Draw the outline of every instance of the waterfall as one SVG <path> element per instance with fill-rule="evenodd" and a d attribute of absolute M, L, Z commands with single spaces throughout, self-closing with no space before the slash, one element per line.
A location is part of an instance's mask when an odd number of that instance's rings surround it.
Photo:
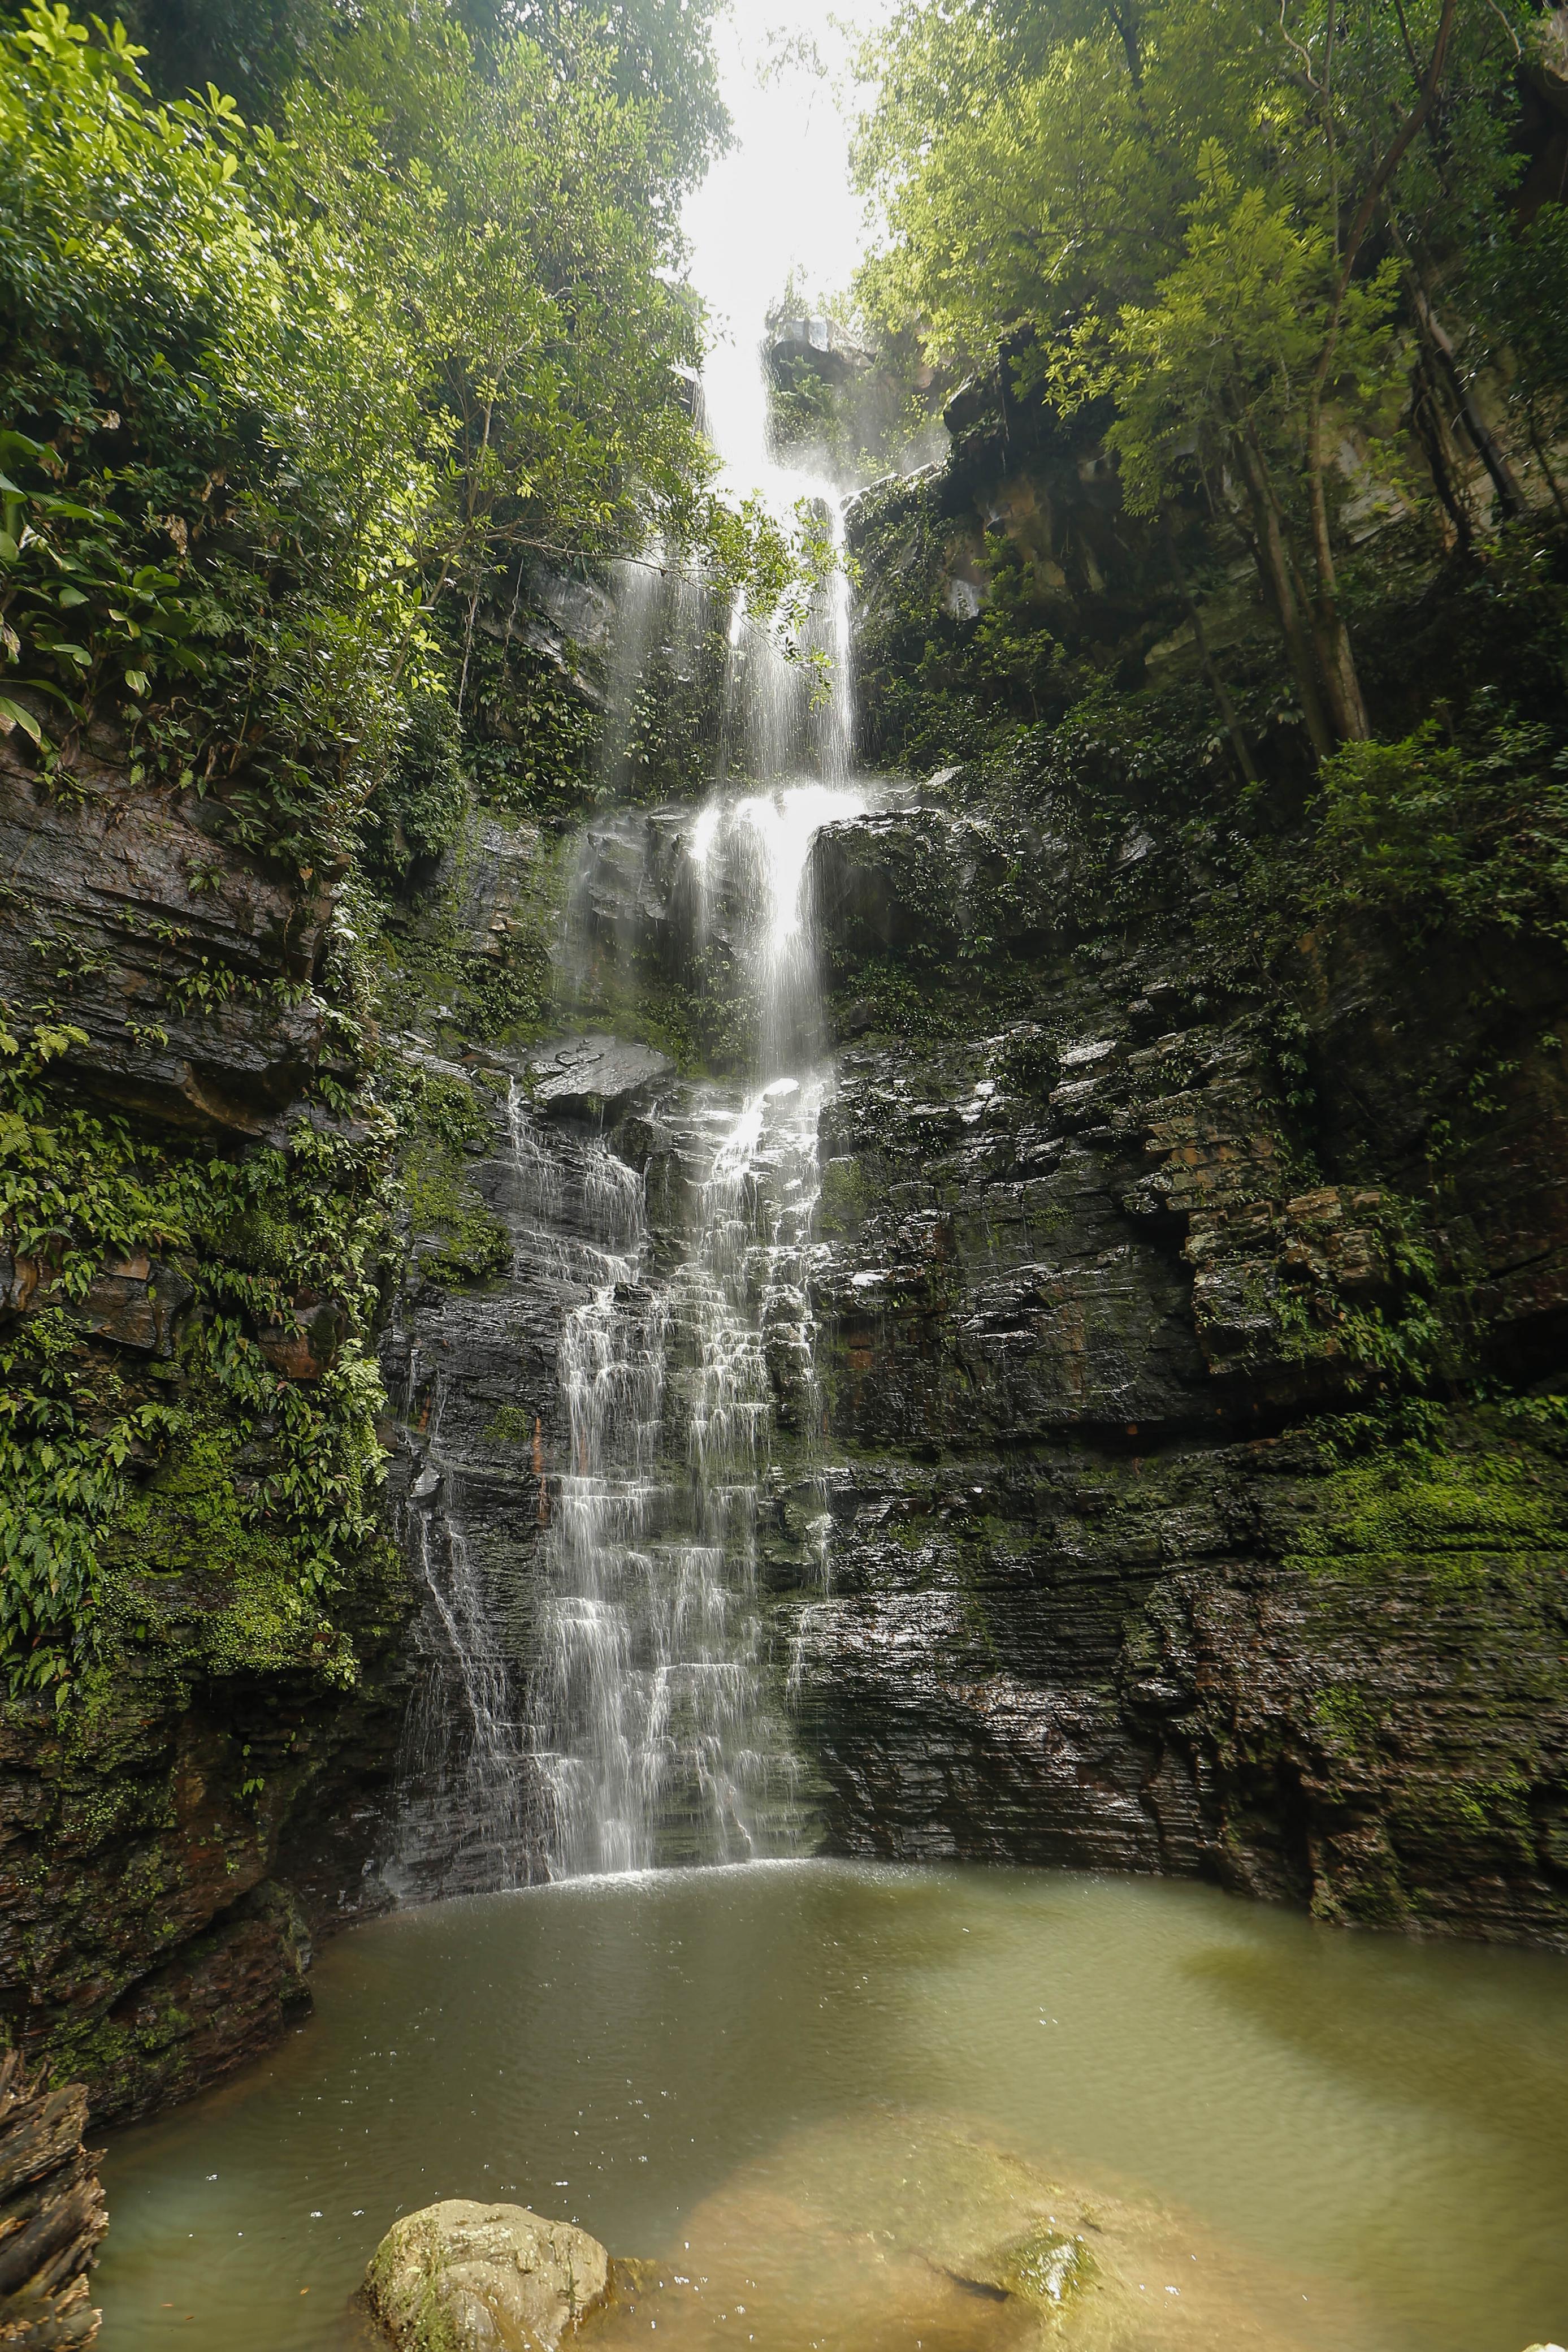
<path fill-rule="evenodd" d="M 653 908 L 664 908 L 663 961 L 689 975 L 716 943 L 725 947 L 751 1009 L 749 1073 L 737 1088 L 713 1082 L 670 1091 L 658 1105 L 662 1215 L 654 1233 L 647 1181 L 601 1140 L 599 1221 L 605 1271 L 564 1317 L 558 1365 L 567 1452 L 555 1480 L 530 1727 L 547 1791 L 549 1867 L 559 1876 L 808 1851 L 811 1813 L 789 1718 L 798 1642 L 777 1656 L 759 1589 L 759 1520 L 778 1433 L 787 1428 L 795 1457 L 809 1456 L 823 1423 L 810 1307 L 820 1112 L 831 1083 L 810 887 L 811 846 L 821 826 L 865 806 L 851 778 L 854 726 L 843 499 L 833 486 L 771 461 L 761 350 L 739 340 L 716 348 L 705 385 L 705 416 L 734 492 L 759 489 L 781 520 L 809 507 L 827 527 L 836 562 L 793 659 L 736 596 L 723 628 L 714 787 L 700 804 L 640 822 L 632 813 L 590 831 L 572 898 L 560 968 L 579 1004 L 624 1011 Z M 620 575 L 604 783 L 618 797 L 635 788 L 637 729 L 654 676 L 672 692 L 695 673 L 708 592 L 658 547 Z M 525 1119 L 517 1148 L 549 1148 Z M 812 1552 L 825 1577 L 827 1546 L 818 1520 Z"/>
<path fill-rule="evenodd" d="M 772 793 L 712 799 L 683 831 L 685 891 L 696 932 L 738 912 L 747 982 L 756 994 L 758 1070 L 738 1092 L 712 1083 L 680 1090 L 659 1108 L 676 1209 L 659 1247 L 649 1227 L 645 1182 L 601 1140 L 600 1230 L 620 1255 L 564 1320 L 559 1355 L 568 1452 L 557 1479 L 532 1709 L 534 1738 L 549 1796 L 549 1867 L 559 1875 L 805 1852 L 811 1828 L 789 1719 L 789 1659 L 773 1656 L 758 1590 L 758 1522 L 775 1431 L 782 1420 L 807 1446 L 822 1423 L 810 1330 L 809 1262 L 818 1191 L 817 1122 L 828 1084 L 808 890 L 810 848 L 821 824 L 861 805 L 852 789 L 810 780 Z M 538 1129 L 523 1121 L 527 1150 L 539 1150 Z"/>
<path fill-rule="evenodd" d="M 403 1390 L 413 1477 L 404 1508 L 410 1555 L 424 1590 L 423 1696 L 405 1742 L 405 1836 L 393 1882 L 411 1894 L 810 1852 L 813 1793 L 793 1737 L 802 1624 L 828 1579 L 827 1515 L 806 1511 L 824 1423 L 810 1307 L 820 1116 L 832 1082 L 811 900 L 812 846 L 821 827 L 865 807 L 852 779 L 852 595 L 840 561 L 790 656 L 737 596 L 726 611 L 707 584 L 655 542 L 616 569 L 600 786 L 615 808 L 585 826 L 558 953 L 558 1000 L 580 1047 L 647 1034 L 660 986 L 697 1005 L 711 975 L 735 1025 L 708 1077 L 677 1080 L 673 1066 L 613 1099 L 537 1088 L 534 1062 L 514 1066 L 506 1121 L 507 1163 L 488 1181 L 515 1241 L 509 1304 L 449 1303 L 434 1346 L 493 1360 L 508 1311 L 537 1385 L 541 1314 L 555 1329 L 554 1400 L 530 1390 L 531 1458 L 497 1454 L 509 1411 L 490 1370 L 448 1441 L 446 1357 L 409 1355 Z M 842 558 L 845 503 L 833 486 L 771 463 L 760 350 L 717 352 L 706 410 L 733 492 L 760 490 L 782 520 L 808 504 Z M 685 694 L 699 713 L 673 730 L 688 800 L 643 806 Z M 469 1515 L 482 1516 L 484 1543 L 469 1543 Z"/>

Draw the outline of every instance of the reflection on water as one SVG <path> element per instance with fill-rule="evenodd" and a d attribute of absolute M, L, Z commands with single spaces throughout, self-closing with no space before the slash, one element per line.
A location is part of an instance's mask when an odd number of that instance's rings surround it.
<path fill-rule="evenodd" d="M 1321 2346 L 1331 2352 L 1521 2352 L 1568 2326 L 1568 1966 L 1548 1956 L 1349 1937 L 1196 1888 L 975 1869 L 899 1871 L 810 1864 L 570 1884 L 396 1916 L 330 1946 L 317 1969 L 318 2019 L 240 2082 L 115 2144 L 106 2168 L 112 2227 L 98 2284 L 114 2352 L 190 2340 L 245 2352 L 342 2347 L 345 2302 L 390 2219 L 441 2195 L 506 2199 L 580 2221 L 618 2252 L 680 2262 L 684 2285 L 608 2322 L 605 2350 L 641 2337 L 655 2310 L 662 2341 L 864 2352 L 920 2342 L 971 2352 L 1019 2340 L 980 2272 L 1019 2218 L 998 2183 L 1055 2179 L 1126 2261 L 1205 2277 L 1148 2325 L 1106 2334 L 1107 2347 Z"/>

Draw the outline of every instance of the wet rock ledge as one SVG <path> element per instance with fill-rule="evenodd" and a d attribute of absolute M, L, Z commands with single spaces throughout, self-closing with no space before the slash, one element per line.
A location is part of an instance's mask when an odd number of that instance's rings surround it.
<path fill-rule="evenodd" d="M 16 2050 L 0 2053 L 0 2343 L 22 2352 L 63 2352 L 93 2344 L 99 2336 L 100 2314 L 90 2305 L 89 2275 L 108 2224 L 93 2156 L 82 2145 L 88 2110 L 87 2093 L 78 2084 L 50 2091 L 42 2077 L 30 2078 Z"/>

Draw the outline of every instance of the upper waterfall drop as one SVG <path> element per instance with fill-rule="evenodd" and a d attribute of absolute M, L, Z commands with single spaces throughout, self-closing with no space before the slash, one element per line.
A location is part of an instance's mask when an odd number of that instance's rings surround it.
<path fill-rule="evenodd" d="M 486 1403 L 447 1412 L 438 1356 L 410 1358 L 406 1383 L 424 1469 L 408 1506 L 429 1606 L 430 1697 L 406 1759 L 402 1884 L 416 1892 L 810 1853 L 817 1792 L 796 1732 L 801 1631 L 826 1595 L 831 1560 L 812 1302 L 821 1115 L 834 1085 L 813 898 L 814 851 L 823 828 L 862 814 L 869 789 L 853 778 L 852 614 L 842 489 L 821 475 L 777 462 L 768 446 L 763 269 L 753 268 L 729 314 L 705 377 L 706 415 L 730 498 L 759 497 L 787 526 L 803 501 L 836 556 L 795 646 L 656 541 L 613 568 L 598 814 L 582 825 L 554 960 L 562 1036 L 511 1063 L 507 1160 L 492 1187 L 515 1245 L 507 1307 L 473 1300 L 471 1346 L 486 1356 Z M 529 1394 L 529 1475 L 498 1476 L 492 1450 L 518 1408 L 504 1395 L 508 1328 L 531 1368 L 554 1359 L 544 1395 Z M 593 1064 L 601 1053 L 642 1075 L 606 1092 L 557 1074 Z"/>
<path fill-rule="evenodd" d="M 812 692 L 819 666 L 789 656 L 736 600 L 727 616 L 716 781 L 699 804 L 624 812 L 587 831 L 561 961 L 585 1018 L 636 1013 L 637 975 L 651 964 L 696 985 L 716 954 L 742 990 L 749 1017 L 741 1082 L 688 1087 L 657 1105 L 664 1230 L 647 1214 L 650 1161 L 615 1194 L 626 1259 L 567 1314 L 559 1359 L 571 1455 L 559 1474 L 532 1702 L 532 1733 L 549 1795 L 548 1856 L 554 1875 L 804 1853 L 813 1843 L 810 1800 L 790 1729 L 790 1654 L 759 1594 L 759 1525 L 782 1423 L 789 1422 L 795 1475 L 809 1478 L 823 1418 L 811 1337 L 810 1259 L 819 1189 L 818 1120 L 831 1083 L 810 885 L 811 852 L 822 826 L 863 812 L 865 793 L 852 782 L 852 619 L 841 497 L 832 484 L 776 465 L 768 453 L 762 352 L 721 349 L 707 384 L 707 413 L 733 490 L 759 489 L 781 519 L 805 499 L 824 513 L 838 559 L 799 652 L 828 655 L 827 691 Z M 689 572 L 653 561 L 622 570 L 606 781 L 629 793 L 654 665 L 671 680 L 701 635 L 706 588 Z M 657 949 L 650 957 L 651 908 L 663 909 Z"/>

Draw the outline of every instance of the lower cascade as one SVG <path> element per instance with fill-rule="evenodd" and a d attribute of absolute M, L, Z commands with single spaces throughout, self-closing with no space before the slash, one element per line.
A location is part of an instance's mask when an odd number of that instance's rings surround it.
<path fill-rule="evenodd" d="M 824 817 L 860 808 L 859 793 L 808 783 L 701 809 L 684 835 L 702 923 L 711 919 L 711 899 L 737 890 L 753 941 L 747 956 L 763 1072 L 739 1094 L 709 1083 L 664 1098 L 659 1145 L 640 1173 L 602 1139 L 590 1151 L 581 1192 L 587 1295 L 565 1316 L 559 1354 L 569 1454 L 555 1486 L 529 1718 L 548 1794 L 549 1868 L 558 1875 L 792 1854 L 810 1848 L 810 1822 L 779 1680 L 756 1604 L 758 1503 L 769 1464 L 777 1388 L 807 1443 L 821 1418 L 815 1398 L 807 1276 L 818 1178 L 821 1023 L 805 892 L 809 845 Z M 559 1181 L 549 1134 L 514 1097 L 516 1149 L 544 1200 Z M 646 1187 L 654 1171 L 672 1213 L 658 1241 L 650 1231 Z"/>
<path fill-rule="evenodd" d="M 822 826 L 864 810 L 862 788 L 803 779 L 765 793 L 716 796 L 698 808 L 620 815 L 582 840 L 560 957 L 575 1013 L 590 1019 L 601 999 L 623 1004 L 646 944 L 628 919 L 656 877 L 676 929 L 662 952 L 694 953 L 722 931 L 742 975 L 747 1076 L 679 1083 L 666 1057 L 594 1034 L 540 1048 L 506 1096 L 507 1205 L 520 1282 L 548 1284 L 557 1324 L 554 1412 L 537 1416 L 522 1530 L 526 1564 L 501 1580 L 476 1569 L 465 1523 L 479 1483 L 446 1434 L 446 1382 L 414 1349 L 408 1370 L 409 1417 L 424 1422 L 411 1549 L 427 1590 L 426 1631 L 434 1668 L 405 1751 L 402 1879 L 408 1889 L 474 1885 L 800 1854 L 815 1844 L 811 1799 L 790 1727 L 790 1662 L 758 1605 L 758 1525 L 781 1425 L 807 1488 L 822 1422 L 810 1300 L 820 1116 L 830 1086 L 810 908 L 810 850 Z M 807 1550 L 827 1579 L 826 1514 L 813 1514 Z M 599 1054 L 618 1074 L 580 1078 Z"/>

